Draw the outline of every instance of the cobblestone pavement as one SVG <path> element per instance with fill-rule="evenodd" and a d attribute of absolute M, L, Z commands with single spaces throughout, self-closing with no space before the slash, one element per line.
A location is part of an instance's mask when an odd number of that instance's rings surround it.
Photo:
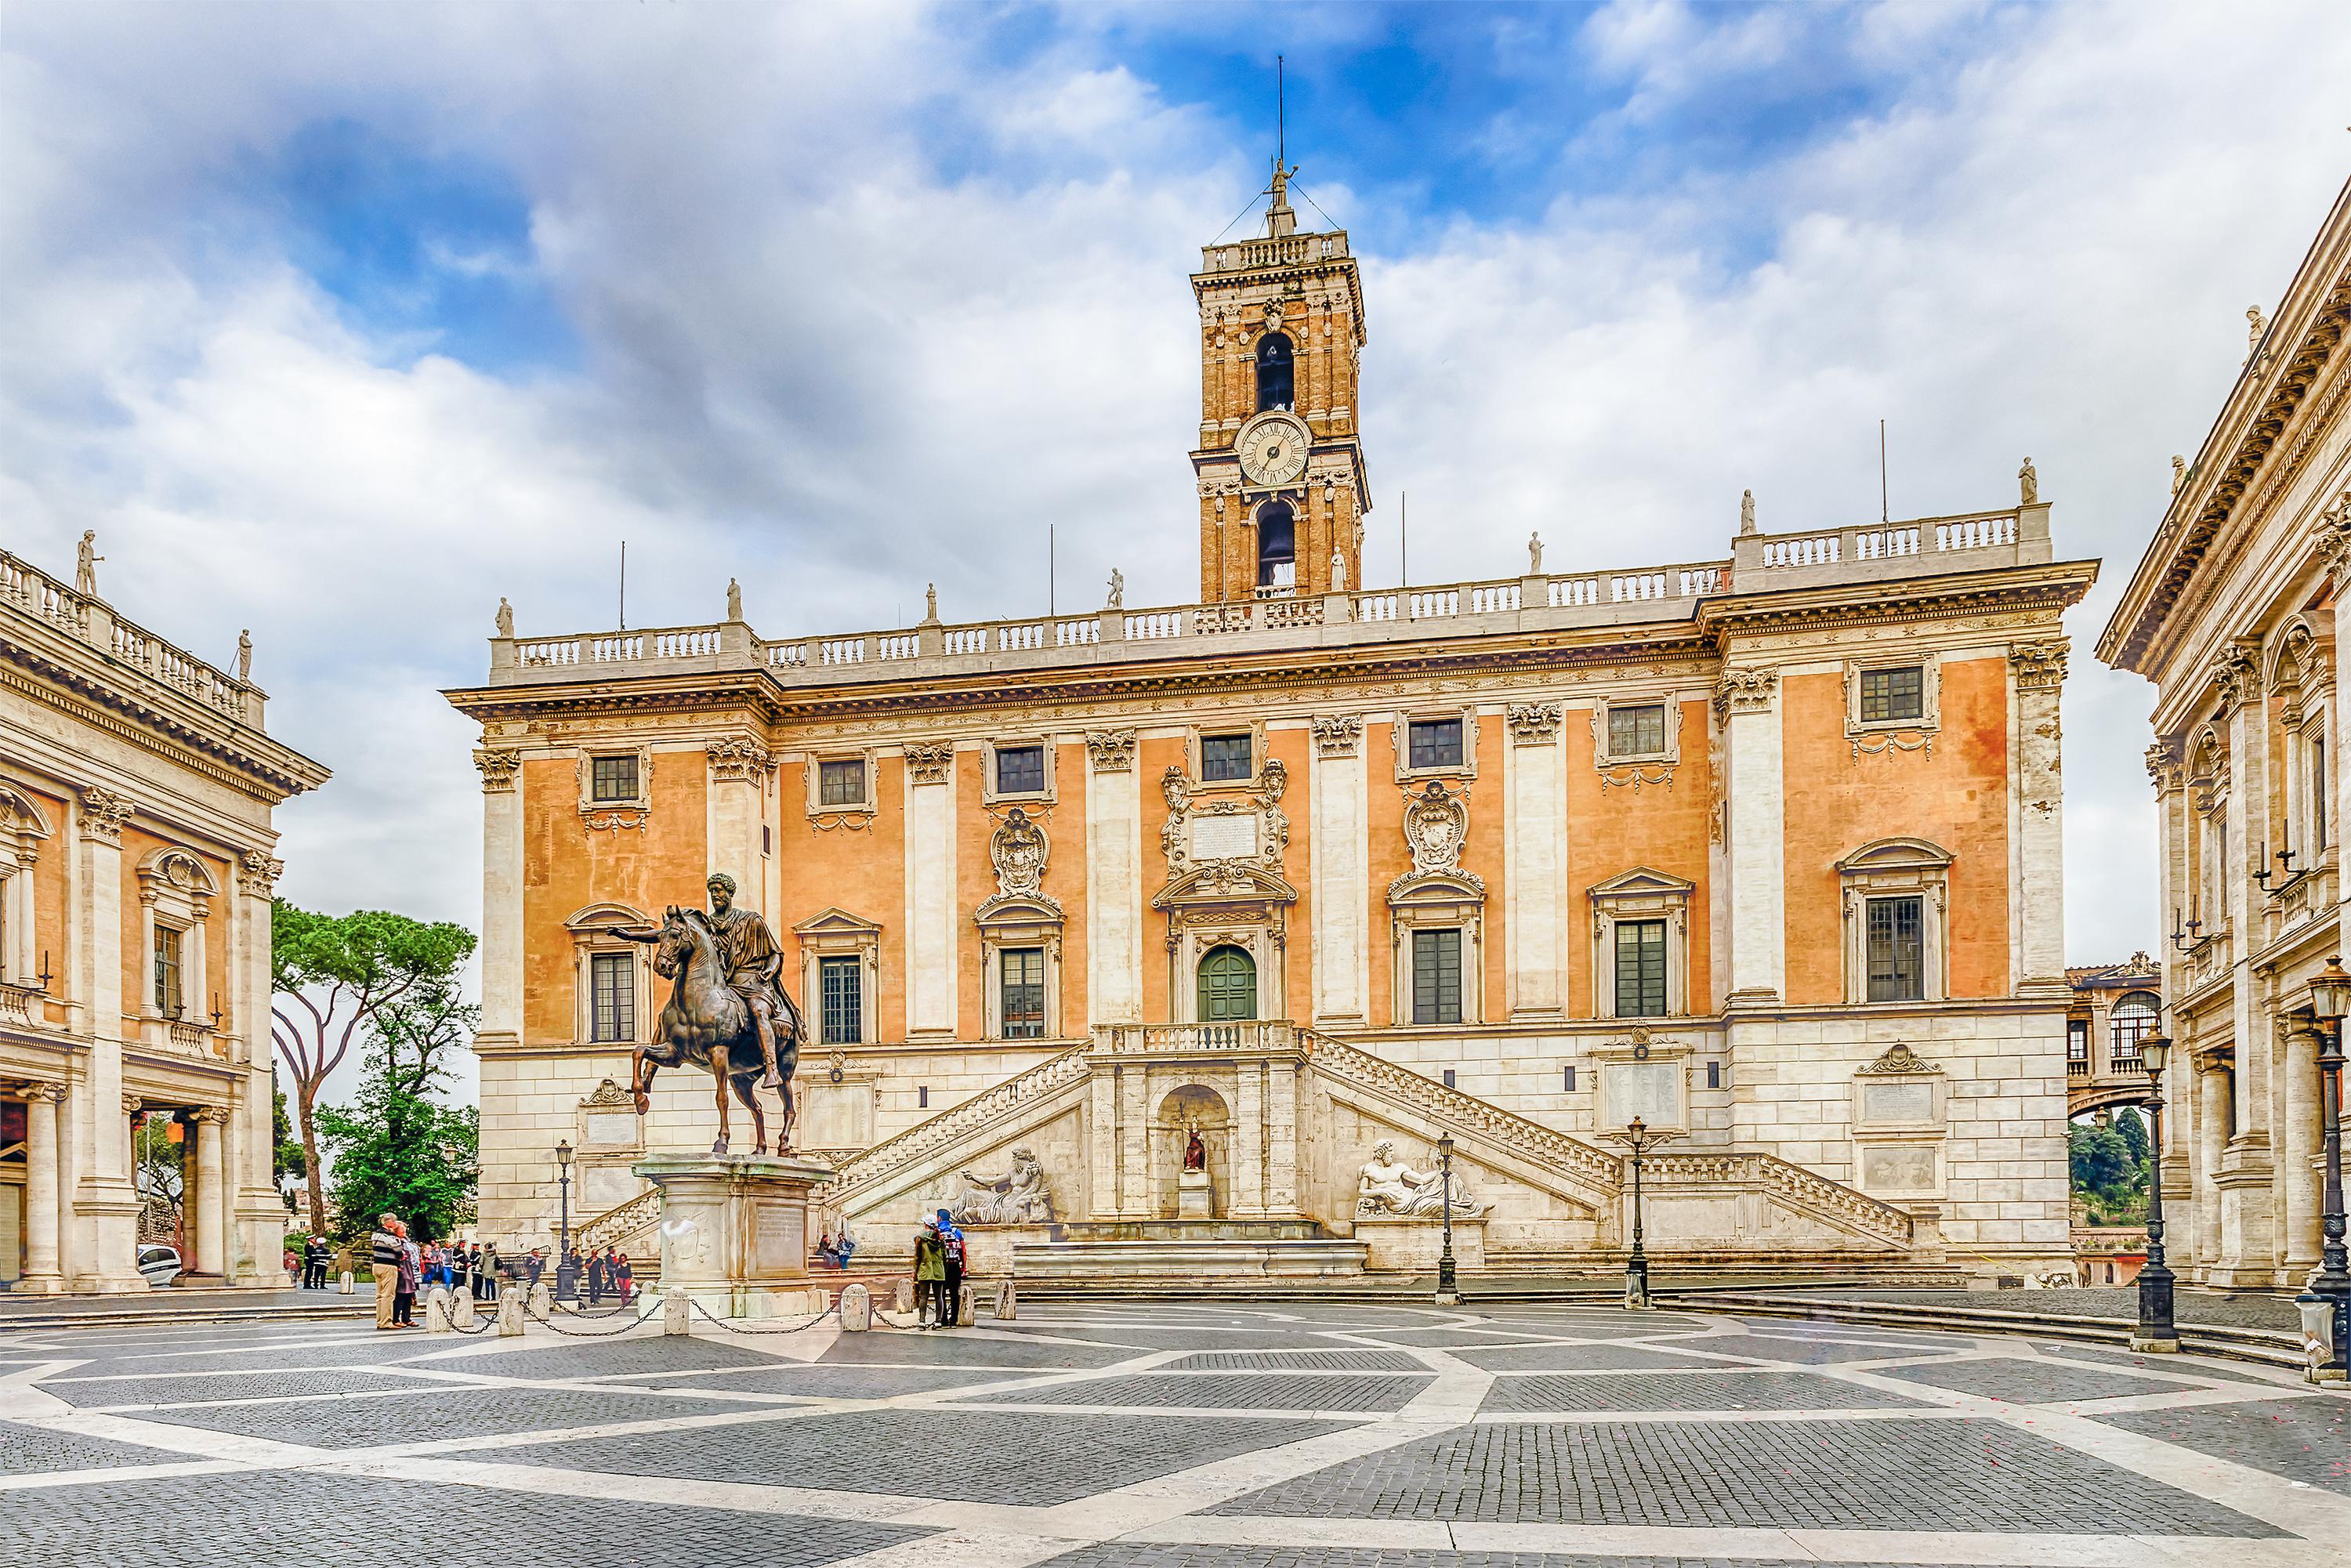
<path fill-rule="evenodd" d="M 614 1322 L 609 1337 L 379 1335 L 340 1323 L 0 1333 L 0 1563 L 34 1568 L 123 1562 L 271 1568 L 376 1554 L 423 1568 L 553 1555 L 580 1568 L 1788 1568 L 1823 1562 L 1888 1568 L 2351 1568 L 2351 1399 L 2258 1366 L 1984 1336 L 1583 1307 L 1460 1310 L 1071 1302 L 1026 1307 L 1018 1322 L 950 1333 L 729 1331 L 698 1321 L 691 1339 Z"/>

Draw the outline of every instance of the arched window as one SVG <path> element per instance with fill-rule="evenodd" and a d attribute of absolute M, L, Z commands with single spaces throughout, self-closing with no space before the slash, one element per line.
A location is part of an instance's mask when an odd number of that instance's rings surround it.
<path fill-rule="evenodd" d="M 1258 561 L 1257 585 L 1260 588 L 1292 588 L 1295 584 L 1295 519 L 1293 508 L 1286 502 L 1273 499 L 1259 508 L 1257 514 Z"/>
<path fill-rule="evenodd" d="M 2153 992 L 2130 991 L 2116 999 L 2110 1012 L 2111 1060 L 2136 1059 L 2139 1056 L 2139 1041 L 2153 1030 L 2159 1009 L 2159 999 Z"/>
<path fill-rule="evenodd" d="M 1257 976 L 1253 959 L 1245 950 L 1230 945 L 1212 948 L 1202 957 L 1198 970 L 1197 995 L 1197 1020 L 1203 1022 L 1251 1021 L 1257 1018 Z"/>
<path fill-rule="evenodd" d="M 1256 407 L 1259 412 L 1277 409 L 1287 410 L 1294 407 L 1293 345 L 1286 335 L 1277 332 L 1264 336 L 1256 355 Z"/>

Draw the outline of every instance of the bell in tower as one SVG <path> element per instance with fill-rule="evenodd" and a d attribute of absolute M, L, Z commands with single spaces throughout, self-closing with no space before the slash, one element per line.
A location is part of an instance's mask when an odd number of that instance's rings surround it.
<path fill-rule="evenodd" d="M 1201 270 L 1191 277 L 1201 319 L 1202 389 L 1199 444 L 1193 455 L 1201 505 L 1201 600 L 1207 603 L 1313 595 L 1361 587 L 1362 520 L 1371 505 L 1357 428 L 1357 375 L 1365 330 L 1359 272 L 1343 230 L 1300 233 L 1288 186 L 1296 171 L 1276 159 L 1266 194 L 1270 199 L 1262 236 L 1205 246 Z"/>

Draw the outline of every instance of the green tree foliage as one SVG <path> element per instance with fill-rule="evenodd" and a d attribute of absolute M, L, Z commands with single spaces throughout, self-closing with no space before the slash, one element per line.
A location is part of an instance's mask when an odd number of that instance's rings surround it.
<path fill-rule="evenodd" d="M 2124 1110 L 2106 1126 L 2078 1123 L 2068 1129 L 2070 1175 L 2073 1192 L 2089 1208 L 2093 1223 L 2136 1219 L 2143 1210 L 2151 1168 L 2146 1128 L 2133 1111 Z"/>
<path fill-rule="evenodd" d="M 273 1179 L 289 1212 L 297 1209 L 296 1193 L 306 1178 L 309 1166 L 300 1138 L 297 1137 L 284 1089 L 275 1087 L 275 1071 L 273 1067 L 274 1108 L 273 1113 Z"/>
<path fill-rule="evenodd" d="M 2134 1169 L 2144 1174 L 2151 1160 L 2151 1146 L 2147 1124 L 2140 1113 L 2134 1107 L 2126 1107 L 2116 1113 L 2114 1126 L 2128 1150 Z"/>
<path fill-rule="evenodd" d="M 310 1227 L 323 1233 L 328 1227 L 319 1157 L 319 1092 L 328 1076 L 340 1064 L 361 1028 L 374 1025 L 385 1009 L 437 989 L 453 993 L 457 970 L 475 949 L 475 936 L 460 925 L 422 922 L 390 912 L 363 910 L 338 917 L 306 911 L 282 899 L 274 904 L 272 926 L 273 1040 L 294 1081 L 293 1099 L 305 1161 Z M 410 1100 L 421 1094 L 421 1086 L 407 1091 Z"/>
<path fill-rule="evenodd" d="M 372 1054 L 357 1101 L 350 1109 L 322 1105 L 317 1111 L 318 1133 L 332 1158 L 331 1196 L 342 1239 L 364 1236 L 379 1214 L 389 1211 L 402 1217 L 420 1241 L 441 1239 L 473 1218 L 478 1170 L 478 1116 L 475 1107 L 448 1108 L 413 1089 L 388 1054 Z"/>

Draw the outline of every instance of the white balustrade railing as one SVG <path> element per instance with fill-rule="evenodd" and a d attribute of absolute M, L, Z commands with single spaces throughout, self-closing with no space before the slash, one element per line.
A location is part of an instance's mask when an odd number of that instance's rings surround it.
<path fill-rule="evenodd" d="M 2018 521 L 2015 514 L 2011 513 L 1950 520 L 1935 526 L 1936 548 L 1938 551 L 1985 548 L 2015 544 Z"/>
<path fill-rule="evenodd" d="M 1834 564 L 1840 560 L 1841 538 L 1837 533 L 1784 538 L 1765 539 L 1762 549 L 1762 563 L 1768 570 Z"/>
<path fill-rule="evenodd" d="M 1915 526 L 1895 526 L 1861 531 L 1855 538 L 1855 558 L 1859 559 L 1887 559 L 1917 555 L 1920 550 L 1920 529 Z"/>
<path fill-rule="evenodd" d="M 245 718 L 249 687 L 205 662 L 116 614 L 100 601 L 87 599 L 19 558 L 0 551 L 0 594 L 65 634 L 88 643 L 116 660 L 231 717 Z"/>
<path fill-rule="evenodd" d="M 1552 578 L 1549 583 L 1548 603 L 1554 608 L 1579 607 L 1598 604 L 1601 601 L 1600 586 L 1596 579 L 1582 578 Z"/>

